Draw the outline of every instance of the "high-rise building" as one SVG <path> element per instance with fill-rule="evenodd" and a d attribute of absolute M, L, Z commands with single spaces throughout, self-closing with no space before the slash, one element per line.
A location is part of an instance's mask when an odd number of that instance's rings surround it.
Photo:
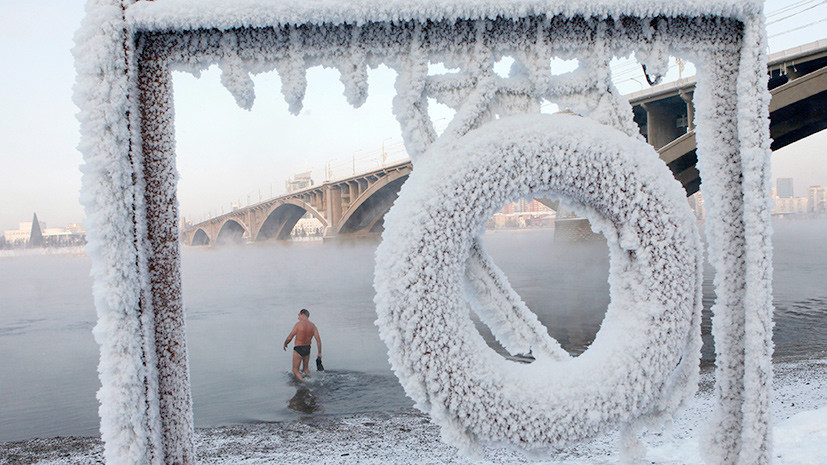
<path fill-rule="evenodd" d="M 818 185 L 816 186 L 810 186 L 808 190 L 807 207 L 808 212 L 815 213 L 820 213 L 827 212 L 827 187 Z"/>
<path fill-rule="evenodd" d="M 780 215 L 803 214 L 807 213 L 808 202 L 806 197 L 781 198 L 777 197 L 775 199 L 775 204 L 772 210 L 772 214 Z"/>
<path fill-rule="evenodd" d="M 294 175 L 293 179 L 285 181 L 285 185 L 287 193 L 291 193 L 308 188 L 314 184 L 311 178 L 311 172 L 309 171 L 307 172 L 301 173 Z"/>
<path fill-rule="evenodd" d="M 532 200 L 528 205 L 527 211 L 531 213 L 546 213 L 551 211 L 551 208 L 535 199 Z"/>
<path fill-rule="evenodd" d="M 780 198 L 794 198 L 794 189 L 793 178 L 777 178 L 776 189 L 777 196 Z"/>
<path fill-rule="evenodd" d="M 704 206 L 704 201 L 702 193 L 700 191 L 686 198 L 691 208 L 697 219 L 704 220 L 706 212 Z"/>

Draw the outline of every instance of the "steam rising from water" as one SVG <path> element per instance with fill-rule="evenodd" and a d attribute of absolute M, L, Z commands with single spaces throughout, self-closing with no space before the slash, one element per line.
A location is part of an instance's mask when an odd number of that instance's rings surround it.
<path fill-rule="evenodd" d="M 372 281 L 376 240 L 270 243 L 247 246 L 184 249 L 184 290 L 196 426 L 265 422 L 297 418 L 306 414 L 389 413 L 409 408 L 411 404 L 388 368 L 386 348 L 376 332 Z M 96 392 L 99 385 L 96 373 L 98 350 L 90 332 L 96 320 L 91 294 L 88 257 L 52 256 L 0 257 L 0 441 L 60 435 L 96 435 L 98 427 Z M 590 344 L 599 327 L 608 303 L 608 253 L 604 242 L 580 243 L 554 242 L 550 230 L 497 231 L 484 236 L 485 247 L 508 276 L 514 288 L 567 350 L 578 355 Z M 800 359 L 827 356 L 827 291 L 823 284 L 827 271 L 827 219 L 804 221 L 775 222 L 775 359 Z M 291 354 L 280 349 L 301 308 L 308 308 L 323 337 L 326 373 L 306 385 L 316 404 L 312 413 L 289 407 L 299 390 L 289 377 Z M 707 310 L 713 302 L 711 268 L 705 270 L 704 303 Z M 494 347 L 496 344 L 482 324 L 479 329 Z M 703 352 L 708 364 L 714 351 L 708 345 Z"/>

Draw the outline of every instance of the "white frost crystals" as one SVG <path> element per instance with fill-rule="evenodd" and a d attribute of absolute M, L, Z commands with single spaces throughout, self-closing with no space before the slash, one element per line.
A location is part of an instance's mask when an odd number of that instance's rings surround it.
<path fill-rule="evenodd" d="M 710 464 L 750 465 L 771 463 L 770 415 L 772 332 L 768 98 L 762 0 L 88 0 L 87 17 L 77 37 L 78 102 L 84 160 L 83 201 L 86 206 L 98 318 L 95 335 L 101 347 L 101 429 L 107 461 L 116 464 L 195 463 L 179 253 L 171 71 L 221 67 L 223 83 L 242 107 L 249 108 L 255 96 L 250 75 L 277 69 L 290 112 L 300 112 L 308 67 L 322 65 L 340 70 L 349 103 L 359 106 L 367 95 L 366 69 L 384 64 L 398 72 L 393 110 L 416 168 L 387 219 L 376 282 L 379 319 L 395 372 L 419 406 L 433 415 L 454 444 L 507 441 L 526 446 L 559 446 L 610 426 L 633 422 L 626 431 L 636 432 L 645 418 L 673 411 L 693 386 L 697 367 L 698 246 L 680 189 L 639 133 L 641 117 L 613 87 L 610 59 L 634 54 L 655 75 L 668 55 L 694 62 L 698 73 L 693 98 L 697 164 L 707 215 L 705 230 L 710 262 L 715 269 L 715 412 L 701 446 Z M 607 236 L 611 252 L 611 305 L 599 337 L 584 355 L 571 360 L 526 306 L 478 242 L 484 219 L 507 201 L 529 194 L 564 197 Z M 501 345 L 511 353 L 532 349 L 538 360 L 529 367 L 514 366 L 489 350 L 469 322 L 470 310 L 491 327 Z M 457 111 L 447 129 L 437 137 L 428 108 L 432 99 Z M 570 110 L 582 118 L 537 115 L 544 100 Z M 578 59 L 578 71 L 553 75 L 548 65 L 556 59 Z M 514 72 L 502 77 L 491 66 L 505 56 L 515 59 Z M 460 72 L 429 76 L 428 63 L 441 63 Z M 633 435 L 625 435 L 624 445 L 635 450 Z"/>
<path fill-rule="evenodd" d="M 585 118 L 558 114 L 510 117 L 490 123 L 452 142 L 437 143 L 423 156 L 387 218 L 383 241 L 377 252 L 376 301 L 381 338 L 388 344 L 392 367 L 410 396 L 443 427 L 443 438 L 466 450 L 478 442 L 508 442 L 524 447 L 551 446 L 555 448 L 646 416 L 669 414 L 695 391 L 700 350 L 700 249 L 698 235 L 681 188 L 650 145 Z M 489 348 L 471 323 L 466 270 L 481 252 L 472 249 L 488 218 L 506 202 L 526 195 L 556 197 L 576 206 L 606 236 L 610 250 L 611 304 L 593 346 L 577 358 L 568 357 L 538 324 L 533 330 L 541 333 L 532 345 L 539 359 L 528 366 L 508 361 Z M 514 332 L 512 315 L 503 315 L 490 329 L 497 336 Z M 474 292 L 476 301 L 497 298 Z M 499 312 L 514 312 L 505 305 Z"/>

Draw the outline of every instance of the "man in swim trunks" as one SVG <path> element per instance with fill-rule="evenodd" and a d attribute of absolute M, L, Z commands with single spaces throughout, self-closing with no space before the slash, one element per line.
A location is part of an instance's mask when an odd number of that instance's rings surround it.
<path fill-rule="evenodd" d="M 322 358 L 322 346 L 319 332 L 315 324 L 309 321 L 310 312 L 305 309 L 301 309 L 298 315 L 298 321 L 285 341 L 283 349 L 286 351 L 288 345 L 293 338 L 296 337 L 293 356 L 292 371 L 294 375 L 298 380 L 302 381 L 305 376 L 309 376 L 309 371 L 308 367 L 311 345 L 311 339 L 315 338 L 317 344 L 318 358 Z"/>

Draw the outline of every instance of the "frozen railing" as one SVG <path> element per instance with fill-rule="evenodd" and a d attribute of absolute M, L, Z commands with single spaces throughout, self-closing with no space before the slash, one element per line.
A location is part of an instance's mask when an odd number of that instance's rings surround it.
<path fill-rule="evenodd" d="M 507 441 L 523 447 L 560 446 L 612 426 L 625 426 L 624 450 L 635 457 L 637 433 L 646 417 L 669 415 L 692 391 L 697 376 L 699 281 L 694 234 L 675 201 L 675 183 L 639 138 L 629 104 L 612 85 L 610 60 L 633 53 L 655 81 L 672 55 L 694 63 L 698 69 L 695 105 L 698 163 L 708 214 L 706 229 L 710 260 L 715 267 L 716 409 L 704 450 L 711 463 L 769 463 L 769 399 L 771 380 L 771 249 L 769 239 L 768 101 L 762 5 L 758 0 L 451 1 L 89 0 L 86 18 L 76 38 L 77 86 L 85 166 L 83 193 L 99 320 L 94 333 L 101 347 L 101 430 L 108 463 L 195 463 L 191 400 L 181 288 L 171 81 L 171 70 L 197 72 L 217 63 L 222 81 L 241 107 L 249 108 L 256 96 L 250 75 L 276 69 L 291 113 L 301 110 L 308 67 L 323 65 L 339 69 L 348 101 L 357 107 L 368 97 L 367 67 L 385 64 L 398 72 L 394 110 L 416 170 L 401 193 L 399 205 L 390 212 L 377 270 L 377 313 L 393 366 L 408 394 L 442 426 L 449 441 L 472 450 L 478 442 Z M 589 217 L 609 241 L 612 260 L 612 303 L 595 349 L 569 361 L 478 244 L 476 221 L 507 196 L 537 192 L 558 197 Z M 541 409 L 527 418 L 512 414 L 525 406 L 511 394 L 537 382 L 503 383 L 511 368 L 482 348 L 467 322 L 469 307 L 488 323 L 507 350 L 531 349 L 546 360 L 525 369 L 545 370 Z M 620 354 L 628 374 L 620 386 L 596 386 L 580 377 L 557 389 L 553 373 L 565 365 L 581 375 L 610 362 L 609 353 Z M 429 98 L 455 109 L 455 117 L 438 137 L 428 113 Z M 646 325 L 642 337 L 630 346 L 612 346 L 610 335 L 634 321 Z M 494 74 L 492 65 L 505 55 L 515 60 L 509 76 Z M 539 107 L 548 101 L 577 115 L 539 115 Z M 552 68 L 553 59 L 577 59 L 578 69 L 561 73 Z M 457 331 L 456 343 L 446 340 L 436 318 Z M 555 435 L 550 419 L 569 420 L 565 435 Z M 473 348 L 453 364 L 443 362 L 460 348 Z M 433 254 L 420 254 L 445 238 L 455 238 Z M 487 376 L 454 369 L 485 366 Z M 428 300 L 416 292 L 438 282 Z M 442 63 L 447 72 L 429 74 L 432 63 Z M 478 380 L 486 389 L 480 393 L 469 380 Z M 444 215 L 452 221 L 433 222 L 433 215 Z"/>

